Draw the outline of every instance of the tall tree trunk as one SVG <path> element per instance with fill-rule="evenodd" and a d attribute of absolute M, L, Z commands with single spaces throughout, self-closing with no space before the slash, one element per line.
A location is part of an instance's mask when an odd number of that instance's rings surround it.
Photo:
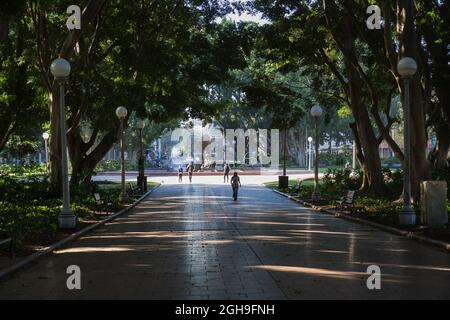
<path fill-rule="evenodd" d="M 436 145 L 430 156 L 430 162 L 433 163 L 433 167 L 437 169 L 441 169 L 445 168 L 449 166 L 448 160 L 448 156 L 450 147 L 450 128 L 445 122 L 440 125 L 436 126 Z"/>
<path fill-rule="evenodd" d="M 355 57 L 355 40 L 350 17 L 346 16 L 344 25 L 345 33 L 343 48 L 349 54 L 345 54 L 345 62 L 349 83 L 350 107 L 356 123 L 355 127 L 358 133 L 359 144 L 362 150 L 364 159 L 361 165 L 364 175 L 363 184 L 360 191 L 373 196 L 381 196 L 386 194 L 386 189 L 382 172 L 381 161 L 379 153 L 379 144 L 372 125 L 367 107 L 363 104 L 362 99 L 363 94 L 362 89 L 363 83 L 359 72 L 355 66 L 359 62 L 350 60 L 352 56 Z"/>
<path fill-rule="evenodd" d="M 61 150 L 60 127 L 60 110 L 59 87 L 57 81 L 53 80 L 51 87 L 51 91 L 48 93 L 50 106 L 50 125 L 51 137 L 49 147 L 50 162 L 49 166 L 50 170 L 50 181 L 55 191 L 60 189 L 59 188 L 62 184 Z M 90 0 L 87 5 L 82 14 L 83 28 L 82 30 L 86 29 L 88 24 L 91 24 L 100 12 L 107 0 Z M 69 60 L 73 54 L 76 43 L 78 42 L 81 36 L 81 30 L 74 30 L 69 33 L 64 42 L 59 53 L 59 57 Z"/>
<path fill-rule="evenodd" d="M 385 195 L 386 191 L 381 166 L 381 161 L 379 153 L 377 138 L 373 130 L 368 111 L 361 101 L 361 87 L 362 83 L 358 73 L 354 68 L 347 63 L 349 82 L 351 109 L 356 122 L 355 129 L 357 130 L 359 143 L 363 153 L 364 162 L 360 163 L 364 174 L 363 184 L 359 190 L 370 195 L 375 196 Z M 357 158 L 362 159 L 361 154 Z"/>
<path fill-rule="evenodd" d="M 330 131 L 329 136 L 328 148 L 329 150 L 328 149 L 329 154 L 332 154 L 332 135 Z"/>
<path fill-rule="evenodd" d="M 411 162 L 411 183 L 412 197 L 417 201 L 420 197 L 420 182 L 429 178 L 429 164 L 426 158 L 426 153 L 428 141 L 426 129 L 425 116 L 426 112 L 423 95 L 423 91 L 419 76 L 416 75 L 411 82 L 411 95 L 410 99 L 411 103 L 411 153 L 412 157 Z M 412 0 L 399 0 L 398 5 L 398 29 L 402 30 L 401 37 L 401 57 L 411 57 L 419 62 L 417 48 L 418 45 L 415 24 L 415 14 L 414 5 Z M 402 97 L 404 94 L 404 88 L 402 79 L 398 78 L 402 92 Z"/>
<path fill-rule="evenodd" d="M 79 132 L 72 133 L 68 136 L 69 142 L 69 153 L 73 169 L 73 174 L 71 180 L 71 184 L 73 188 L 76 188 L 83 184 L 86 184 L 90 182 L 95 169 L 97 165 L 107 154 L 118 140 L 118 129 L 115 131 L 108 132 L 93 149 L 91 149 L 96 140 L 97 135 L 96 132 L 89 142 L 84 142 Z"/>
<path fill-rule="evenodd" d="M 335 14 L 340 10 L 334 1 L 323 0 L 323 5 L 325 10 L 327 22 L 338 48 L 343 52 L 348 81 L 346 93 L 349 98 L 349 102 L 352 113 L 355 120 L 355 124 L 351 126 L 358 146 L 358 156 L 364 175 L 363 185 L 361 187 L 361 191 L 373 196 L 381 196 L 386 194 L 386 189 L 381 168 L 381 161 L 378 148 L 379 144 L 372 125 L 368 109 L 362 102 L 363 93 L 362 89 L 363 85 L 359 68 L 360 68 L 355 48 L 356 36 L 352 23 L 352 18 L 348 12 L 344 13 L 344 17 L 338 21 L 335 21 Z M 339 29 L 335 31 L 337 24 Z"/>
<path fill-rule="evenodd" d="M 424 65 L 427 90 L 428 95 L 425 98 L 429 105 L 427 112 L 430 120 L 429 121 L 435 130 L 436 136 L 436 145 L 429 158 L 434 168 L 444 168 L 448 166 L 447 160 L 450 147 L 450 92 L 448 89 L 448 82 L 450 74 L 450 69 L 448 47 L 450 40 L 450 34 L 443 34 L 441 25 L 449 24 L 450 18 L 450 1 L 444 2 L 439 5 L 430 1 L 423 1 L 422 3 L 427 12 L 436 12 L 442 20 L 442 24 L 437 26 L 431 23 L 419 26 L 418 33 L 423 36 L 426 42 L 426 50 L 420 51 Z M 431 92 L 433 88 L 437 99 L 436 103 L 431 103 Z M 430 67 L 428 59 L 432 60 Z"/>
<path fill-rule="evenodd" d="M 2 122 L 0 128 L 0 151 L 2 151 L 8 141 L 10 137 L 14 132 L 15 131 L 16 123 L 12 123 L 9 119 L 6 122 L 2 117 L 0 120 Z"/>
<path fill-rule="evenodd" d="M 448 158 L 450 147 L 450 121 L 447 120 L 450 119 L 450 113 L 447 117 L 445 109 L 450 109 L 450 94 L 449 90 L 441 85 L 436 85 L 436 90 L 439 100 L 439 105 L 437 109 L 438 114 L 434 123 L 435 130 L 436 134 L 436 147 L 434 151 L 433 160 L 435 161 L 432 161 L 434 168 L 444 168 L 450 165 L 448 162 Z"/>
<path fill-rule="evenodd" d="M 306 166 L 305 151 L 306 153 L 306 139 L 305 137 L 306 133 L 304 128 L 294 128 L 289 130 L 288 135 L 288 149 L 290 158 L 296 159 L 298 166 L 302 167 Z"/>

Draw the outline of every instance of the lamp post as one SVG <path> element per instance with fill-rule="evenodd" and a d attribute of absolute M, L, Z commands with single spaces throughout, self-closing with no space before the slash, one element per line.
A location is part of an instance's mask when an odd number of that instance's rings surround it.
<path fill-rule="evenodd" d="M 311 171 L 312 169 L 312 145 L 313 139 L 314 138 L 310 137 L 308 139 L 309 146 L 308 147 L 309 151 L 308 166 L 308 171 Z"/>
<path fill-rule="evenodd" d="M 233 138 L 233 158 L 232 162 L 235 169 L 236 169 L 236 165 L 238 161 L 236 160 L 238 160 L 237 155 L 237 146 L 236 148 L 237 143 L 236 138 Z"/>
<path fill-rule="evenodd" d="M 61 150 L 62 180 L 63 202 L 63 208 L 58 217 L 59 225 L 61 229 L 72 229 L 76 227 L 76 217 L 71 210 L 70 205 L 70 196 L 69 177 L 68 168 L 67 145 L 66 129 L 65 106 L 65 94 L 64 85 L 71 71 L 70 63 L 66 59 L 59 58 L 52 62 L 50 69 L 52 73 L 59 85 L 60 93 L 59 91 L 60 99 L 60 128 Z"/>
<path fill-rule="evenodd" d="M 226 130 L 224 127 L 223 134 L 223 147 L 224 145 L 223 152 L 223 164 L 225 170 L 226 159 L 227 161 L 226 154 L 226 150 L 227 146 L 226 141 Z"/>
<path fill-rule="evenodd" d="M 321 197 L 321 195 L 319 189 L 319 127 L 319 118 L 322 116 L 323 112 L 322 108 L 320 106 L 316 105 L 311 110 L 311 116 L 314 118 L 315 122 L 315 172 L 314 191 L 312 195 L 312 200 L 315 201 L 320 201 Z"/>
<path fill-rule="evenodd" d="M 286 177 L 287 175 L 287 162 L 286 164 L 287 158 L 287 141 L 288 131 L 286 128 L 284 131 L 284 139 L 283 156 L 283 176 Z"/>
<path fill-rule="evenodd" d="M 48 149 L 48 145 L 49 137 L 50 139 L 49 133 L 45 132 L 42 136 L 44 140 L 45 151 L 45 155 L 46 171 L 48 175 L 48 164 L 49 158 Z"/>
<path fill-rule="evenodd" d="M 416 214 L 411 205 L 411 142 L 410 129 L 411 125 L 410 108 L 410 84 L 413 77 L 417 71 L 417 64 L 413 58 L 407 57 L 400 60 L 398 64 L 398 71 L 404 83 L 404 101 L 403 105 L 404 121 L 404 147 L 405 151 L 404 170 L 404 188 L 403 193 L 404 199 L 404 203 L 402 211 L 399 216 L 399 223 L 402 225 L 416 225 Z"/>
<path fill-rule="evenodd" d="M 123 203 L 128 201 L 129 197 L 126 191 L 125 182 L 125 155 L 124 148 L 125 150 L 124 139 L 124 121 L 128 114 L 128 110 L 124 107 L 118 107 L 116 110 L 116 115 L 118 118 L 120 122 L 120 127 L 121 161 L 121 193 L 119 197 L 119 201 Z"/>
<path fill-rule="evenodd" d="M 146 184 L 145 169 L 144 165 L 145 161 L 143 146 L 143 130 L 145 126 L 144 121 L 140 119 L 137 122 L 136 126 L 139 131 L 140 154 L 139 159 L 139 175 L 137 181 L 142 193 L 144 193 L 147 191 Z"/>
<path fill-rule="evenodd" d="M 287 175 L 287 162 L 286 164 L 287 156 L 287 139 L 288 131 L 285 127 L 284 131 L 283 140 L 283 175 L 278 177 L 279 178 L 278 183 L 279 190 L 280 189 L 285 189 L 289 187 L 289 178 Z"/>

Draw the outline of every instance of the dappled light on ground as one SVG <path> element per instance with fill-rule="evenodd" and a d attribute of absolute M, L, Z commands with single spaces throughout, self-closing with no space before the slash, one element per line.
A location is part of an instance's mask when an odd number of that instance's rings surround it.
<path fill-rule="evenodd" d="M 358 280 L 362 278 L 367 274 L 363 273 L 359 273 L 339 271 L 315 268 L 297 267 L 289 266 L 279 266 L 266 265 L 262 266 L 251 266 L 248 268 L 252 268 L 265 270 L 279 272 L 298 273 L 316 276 L 323 277 L 329 277 L 343 279 L 349 279 Z"/>
<path fill-rule="evenodd" d="M 61 290 L 61 283 L 65 283 L 65 266 L 75 264 L 81 266 L 86 284 L 82 294 L 86 298 L 224 299 L 358 298 L 376 299 L 381 297 L 380 293 L 368 290 L 366 286 L 368 265 L 379 265 L 382 271 L 383 287 L 382 298 L 414 298 L 450 296 L 450 259 L 447 254 L 426 246 L 364 226 L 321 214 L 302 207 L 262 187 L 242 187 L 241 196 L 235 204 L 229 197 L 229 188 L 209 185 L 172 185 L 161 187 L 148 199 L 127 215 L 121 217 L 86 235 L 68 247 L 41 261 L 39 265 L 0 287 L 0 297 L 6 294 L 20 297 L 49 296 L 57 292 L 60 297 L 77 297 L 77 293 Z"/>

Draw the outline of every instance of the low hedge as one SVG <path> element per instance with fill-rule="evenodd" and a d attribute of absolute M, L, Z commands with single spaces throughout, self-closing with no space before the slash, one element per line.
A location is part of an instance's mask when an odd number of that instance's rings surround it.
<path fill-rule="evenodd" d="M 0 177 L 0 239 L 12 235 L 16 238 L 16 243 L 29 242 L 37 237 L 54 235 L 58 230 L 58 222 L 57 218 L 62 208 L 62 201 L 60 195 L 51 194 L 49 184 L 45 178 L 4 175 Z M 97 184 L 93 184 L 80 190 L 72 190 L 71 207 L 73 211 L 81 221 L 95 218 L 94 210 L 95 206 L 95 201 L 93 197 L 94 192 L 99 192 L 104 199 L 111 199 L 115 206 L 119 207 L 118 199 L 120 192 L 120 184 L 114 184 L 103 187 Z"/>

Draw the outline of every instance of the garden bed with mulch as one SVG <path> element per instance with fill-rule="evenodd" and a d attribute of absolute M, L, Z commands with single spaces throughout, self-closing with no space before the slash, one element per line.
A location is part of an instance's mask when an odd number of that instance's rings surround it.
<path fill-rule="evenodd" d="M 351 212 L 347 211 L 343 212 L 346 216 L 374 223 L 391 228 L 397 229 L 419 236 L 428 238 L 446 243 L 450 243 L 450 224 L 437 227 L 433 227 L 419 224 L 413 227 L 403 226 L 398 223 L 399 217 L 403 204 L 396 200 L 400 196 L 394 193 L 391 198 L 376 198 L 361 196 L 355 198 L 355 207 L 364 207 L 364 211 Z M 278 189 L 278 182 L 265 183 L 266 187 L 276 190 L 290 196 L 290 197 L 326 210 L 332 210 L 337 212 L 335 202 L 345 196 L 345 192 L 337 190 L 343 190 L 346 188 L 338 188 L 330 182 L 320 181 L 320 188 L 323 198 L 321 202 L 314 202 L 310 199 L 314 188 L 313 180 L 309 179 L 302 182 L 302 186 L 298 194 L 291 195 L 288 189 L 282 190 Z M 296 185 L 297 180 L 290 180 L 289 184 L 291 188 Z M 416 208 L 418 223 L 420 220 L 420 208 Z M 448 207 L 450 220 L 450 201 Z M 352 188 L 347 189 L 352 191 Z"/>

